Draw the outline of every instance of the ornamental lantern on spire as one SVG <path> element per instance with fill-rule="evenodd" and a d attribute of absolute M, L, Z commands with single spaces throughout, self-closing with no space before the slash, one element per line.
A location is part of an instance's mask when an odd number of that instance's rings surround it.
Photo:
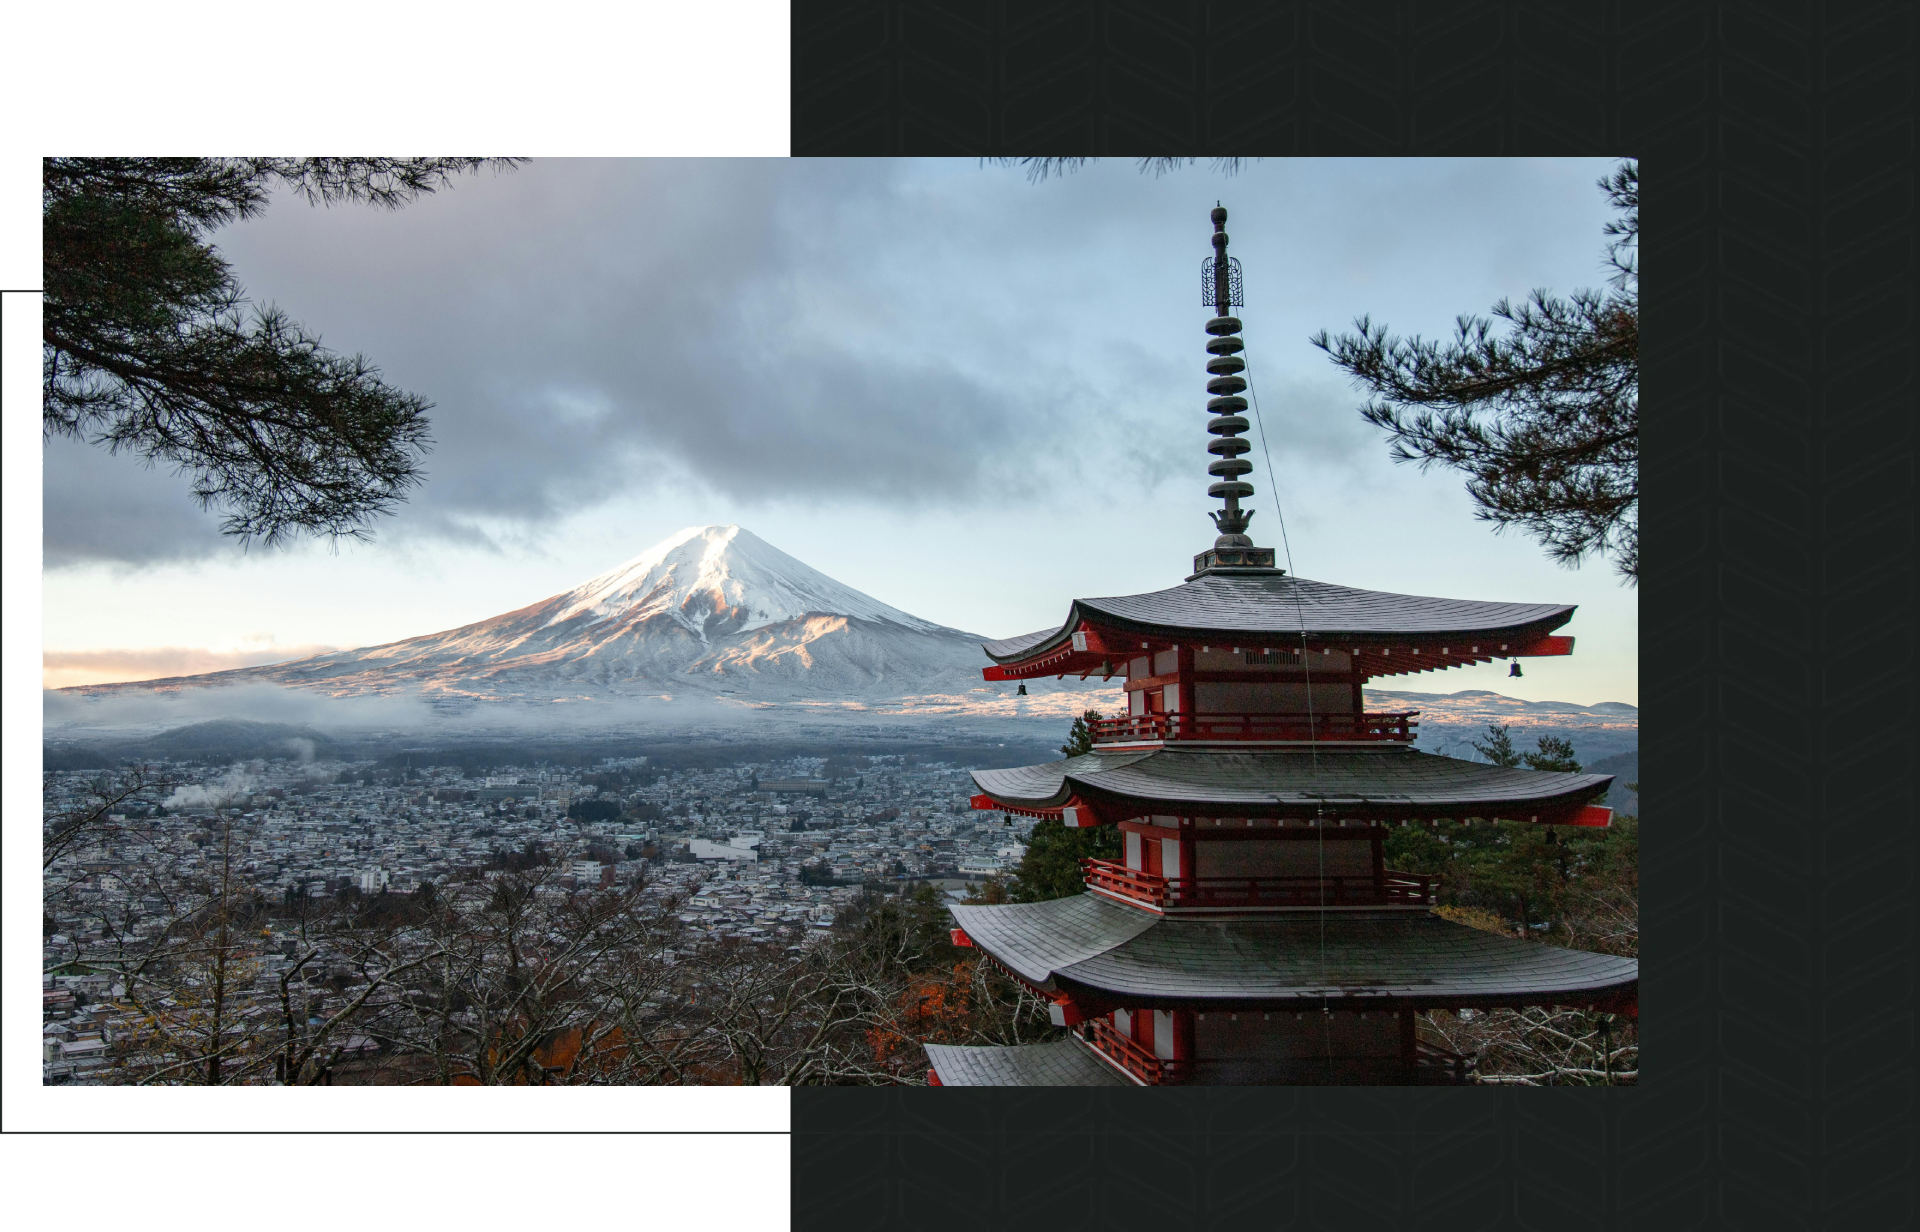
<path fill-rule="evenodd" d="M 1274 549 L 1257 547 L 1245 532 L 1256 511 L 1241 508 L 1240 501 L 1253 495 L 1255 487 L 1243 478 L 1254 468 L 1244 457 L 1253 447 L 1243 434 L 1249 429 L 1247 400 L 1240 395 L 1249 387 L 1241 374 L 1246 368 L 1240 320 L 1228 311 L 1244 304 L 1240 262 L 1227 256 L 1226 209 L 1217 205 L 1212 211 L 1214 255 L 1202 264 L 1204 302 L 1215 309 L 1216 316 L 1207 323 L 1208 430 L 1214 437 L 1207 450 L 1216 458 L 1206 469 L 1217 480 L 1208 487 L 1208 497 L 1223 499 L 1225 507 L 1210 514 L 1219 533 L 1212 548 L 1195 557 L 1193 578 L 1210 573 L 1276 573 Z"/>
<path fill-rule="evenodd" d="M 1417 1018 L 1426 1011 L 1557 1005 L 1637 1013 L 1637 961 L 1493 935 L 1437 916 L 1435 878 L 1387 869 L 1382 852 L 1388 827 L 1483 820 L 1604 827 L 1612 814 L 1597 804 L 1612 776 L 1513 769 L 1416 752 L 1417 712 L 1368 713 L 1362 689 L 1369 679 L 1522 658 L 1572 653 L 1572 605 L 1468 601 L 1368 591 L 1289 576 L 1252 538 L 1246 409 L 1239 264 L 1227 256 L 1226 209 L 1214 208 L 1213 255 L 1205 263 L 1210 475 L 1217 537 L 1182 585 L 1144 594 L 1074 600 L 1061 626 L 984 645 L 989 682 L 1094 673 L 1125 676 L 1126 713 L 1094 723 L 1090 751 L 1043 765 L 975 772 L 974 807 L 1122 832 L 1121 860 L 1083 860 L 1084 892 L 1040 903 L 953 906 L 954 936 L 1049 1004 L 1062 1039 L 1017 1047 L 927 1046 L 934 1085 L 1417 1084 L 1465 1082 L 1468 1062 L 1421 1038 Z"/>

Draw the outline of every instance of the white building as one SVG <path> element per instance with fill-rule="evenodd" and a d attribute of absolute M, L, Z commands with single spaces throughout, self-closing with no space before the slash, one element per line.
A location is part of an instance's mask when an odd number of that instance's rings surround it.
<path fill-rule="evenodd" d="M 717 843 L 701 839 L 690 839 L 689 844 L 689 852 L 696 860 L 709 861 L 758 862 L 758 852 L 751 848 Z"/>

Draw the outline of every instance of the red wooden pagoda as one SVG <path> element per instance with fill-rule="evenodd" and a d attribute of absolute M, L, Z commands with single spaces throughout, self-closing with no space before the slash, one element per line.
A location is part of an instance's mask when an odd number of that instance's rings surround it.
<path fill-rule="evenodd" d="M 1127 714 L 1096 723 L 1091 752 L 1040 766 L 975 772 L 975 807 L 1121 830 L 1124 860 L 1085 860 L 1085 893 L 1042 903 L 953 907 L 956 936 L 1048 1002 L 1067 1039 L 1022 1047 L 928 1046 L 935 1085 L 1422 1083 L 1463 1081 L 1465 1063 L 1416 1039 L 1415 1016 L 1429 1010 L 1553 1005 L 1603 1007 L 1637 1014 L 1637 961 L 1506 938 L 1436 916 L 1433 879 L 1383 867 L 1386 827 L 1495 818 L 1546 825 L 1607 825 L 1610 811 L 1594 805 L 1611 776 L 1517 770 L 1427 754 L 1412 748 L 1417 712 L 1366 713 L 1362 699 L 1367 679 L 1504 659 L 1572 653 L 1571 606 L 1465 601 L 1365 591 L 1292 577 L 1251 540 L 1246 429 L 1238 265 L 1226 257 L 1225 209 L 1213 210 L 1215 255 L 1206 262 L 1210 454 L 1217 537 L 1182 585 L 1148 594 L 1075 600 L 1061 627 L 985 645 L 988 681 L 1091 674 L 1126 679 Z"/>

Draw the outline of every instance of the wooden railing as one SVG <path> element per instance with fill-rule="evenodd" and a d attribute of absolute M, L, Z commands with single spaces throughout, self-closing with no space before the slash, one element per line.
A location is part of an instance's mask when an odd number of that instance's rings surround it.
<path fill-rule="evenodd" d="M 1167 879 L 1128 868 L 1124 864 L 1092 858 L 1082 858 L 1079 862 L 1083 870 L 1083 880 L 1088 888 L 1104 890 L 1158 907 L 1164 907 L 1168 886 Z"/>
<path fill-rule="evenodd" d="M 1093 1046 L 1120 1067 L 1147 1085 L 1162 1085 L 1172 1080 L 1173 1065 L 1119 1031 L 1107 1019 L 1094 1019 L 1090 1022 Z"/>
<path fill-rule="evenodd" d="M 1388 903 L 1404 905 L 1421 905 L 1432 906 L 1437 903 L 1438 875 L 1413 873 L 1391 870 L 1384 870 L 1384 886 Z"/>
<path fill-rule="evenodd" d="M 1106 1018 L 1091 1019 L 1083 1038 L 1111 1062 L 1146 1085 L 1168 1085 L 1192 1081 L 1192 1068 L 1197 1064 L 1204 1067 L 1205 1062 L 1179 1061 L 1161 1058 L 1114 1027 Z M 1413 1072 L 1400 1071 L 1404 1079 L 1418 1085 L 1463 1085 L 1471 1083 L 1475 1059 L 1423 1041 L 1416 1041 Z M 1390 1058 L 1366 1057 L 1362 1058 L 1328 1058 L 1328 1064 L 1347 1073 L 1350 1081 L 1389 1081 L 1395 1063 Z"/>
<path fill-rule="evenodd" d="M 1198 907 L 1272 907 L 1434 905 L 1437 882 L 1436 876 L 1388 870 L 1380 880 L 1370 876 L 1306 876 L 1167 878 L 1135 870 L 1117 862 L 1086 858 L 1080 860 L 1087 888 L 1109 892 L 1162 910 Z"/>
<path fill-rule="evenodd" d="M 1350 713 L 1314 714 L 1223 713 L 1219 714 L 1146 714 L 1097 720 L 1091 734 L 1095 743 L 1191 740 L 1238 741 L 1379 741 L 1412 742 L 1418 711 L 1354 715 Z"/>
<path fill-rule="evenodd" d="M 1420 1040 L 1415 1042 L 1415 1071 L 1425 1071 L 1430 1085 L 1437 1079 L 1454 1084 L 1463 1085 L 1471 1082 L 1470 1073 L 1475 1059 Z"/>

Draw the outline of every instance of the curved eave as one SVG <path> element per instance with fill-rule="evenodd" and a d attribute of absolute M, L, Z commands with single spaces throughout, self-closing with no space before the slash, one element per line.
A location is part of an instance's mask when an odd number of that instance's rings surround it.
<path fill-rule="evenodd" d="M 1519 654 L 1571 620 L 1575 609 L 1566 607 L 1550 617 L 1515 625 L 1460 628 L 1382 629 L 1324 627 L 1292 628 L 1230 628 L 1151 624 L 1124 620 L 1092 609 L 1076 610 L 1076 615 L 1089 626 L 1112 629 L 1145 641 L 1219 645 L 1225 637 L 1239 638 L 1239 644 L 1297 645 L 1303 635 L 1311 649 L 1359 647 L 1364 648 L 1451 644 L 1510 645 L 1511 651 L 1486 653 L 1482 657 L 1502 657 Z M 1037 645 L 1032 653 L 1044 653 L 1046 647 Z"/>
<path fill-rule="evenodd" d="M 1061 632 L 1050 628 L 1011 638 L 982 643 L 982 650 L 998 664 L 1017 661 L 1036 651 L 1037 647 L 1058 637 L 1063 641 L 1072 631 L 1070 627 Z"/>
<path fill-rule="evenodd" d="M 1145 815 L 1214 816 L 1302 819 L 1360 817 L 1393 820 L 1496 818 L 1564 824 L 1610 787 L 1614 776 L 1509 769 L 1403 750 L 1297 750 L 1250 752 L 1163 748 L 1121 753 L 1093 753 L 1042 765 L 970 772 L 982 795 L 1008 811 L 1050 815 L 1071 807 L 1085 807 L 1089 821 L 1104 823 Z"/>
<path fill-rule="evenodd" d="M 1088 599 L 1075 599 L 1061 628 L 981 644 L 981 649 L 996 665 L 982 673 L 989 679 L 1029 679 L 1043 675 L 1091 675 L 1132 655 L 1171 645 L 1297 645 L 1304 638 L 1309 649 L 1389 652 L 1378 661 L 1369 658 L 1360 668 L 1368 675 L 1402 675 L 1506 658 L 1520 658 L 1572 652 L 1572 639 L 1550 635 L 1572 619 L 1573 607 L 1535 605 L 1543 614 L 1515 624 L 1389 628 L 1347 628 L 1343 626 L 1293 626 L 1156 624 L 1102 610 Z M 1414 647 L 1425 647 L 1426 662 L 1406 653 Z M 1457 652 L 1454 647 L 1479 647 L 1471 652 Z M 1444 646 L 1451 654 L 1435 654 Z M 1522 604 L 1483 604 L 1490 607 Z M 1075 632 L 1084 636 L 1078 646 Z"/>
<path fill-rule="evenodd" d="M 1425 914 L 1325 914 L 1312 912 L 1223 920 L 1166 920 L 1086 894 L 1047 903 L 951 908 L 973 945 L 1032 987 L 1074 999 L 1096 1014 L 1107 1007 L 1180 1008 L 1201 1010 L 1408 1009 L 1563 1004 L 1621 1004 L 1637 1000 L 1638 961 L 1499 936 Z"/>

